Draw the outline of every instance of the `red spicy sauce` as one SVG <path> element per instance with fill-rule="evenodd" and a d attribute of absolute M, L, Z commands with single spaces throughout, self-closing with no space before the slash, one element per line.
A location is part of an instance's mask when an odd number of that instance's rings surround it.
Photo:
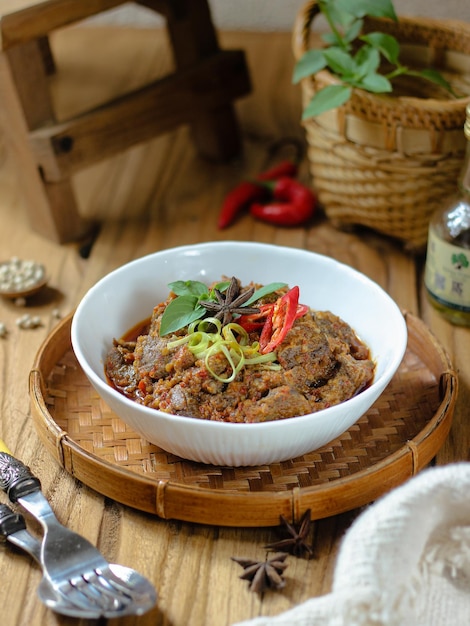
<path fill-rule="evenodd" d="M 148 334 L 150 326 L 151 320 L 150 316 L 140 322 L 139 322 L 134 326 L 127 331 L 122 335 L 121 340 L 128 342 L 136 341 L 139 336 Z"/>

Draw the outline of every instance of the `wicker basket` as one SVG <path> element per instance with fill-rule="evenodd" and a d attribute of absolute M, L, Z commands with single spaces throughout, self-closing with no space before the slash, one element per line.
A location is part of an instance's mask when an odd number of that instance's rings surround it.
<path fill-rule="evenodd" d="M 439 92 L 439 88 L 427 83 L 430 92 L 426 96 L 376 95 L 355 88 L 350 100 L 340 107 L 305 122 L 309 158 L 314 187 L 327 216 L 336 226 L 361 225 L 398 239 L 411 251 L 422 251 L 426 245 L 429 217 L 455 190 L 465 151 L 464 125 L 466 108 L 470 101 L 470 96 L 451 100 Z M 400 42 L 402 64 L 417 67 L 432 66 L 442 72 L 458 92 L 470 95 L 470 24 L 419 18 L 400 18 L 398 23 L 376 19 L 367 19 L 364 29 L 368 31 L 379 30 L 394 35 Z M 311 25 L 320 12 L 316 0 L 310 0 L 299 11 L 293 32 L 293 50 L 297 60 L 311 47 Z M 301 82 L 304 107 L 320 88 L 339 81 L 329 71 L 323 70 Z M 419 82 L 414 79 L 410 87 L 418 88 Z"/>

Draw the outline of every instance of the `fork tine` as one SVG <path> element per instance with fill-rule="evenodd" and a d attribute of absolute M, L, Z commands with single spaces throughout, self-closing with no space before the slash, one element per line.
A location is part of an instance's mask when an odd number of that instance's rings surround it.
<path fill-rule="evenodd" d="M 81 577 L 77 577 L 70 580 L 71 586 L 86 597 L 90 601 L 101 607 L 106 608 L 114 607 L 116 603 L 115 599 L 108 594 L 101 593 L 92 585 L 88 584 L 87 580 Z"/>
<path fill-rule="evenodd" d="M 82 593 L 91 603 L 95 604 L 102 616 L 110 617 L 123 614 L 123 612 L 130 603 L 130 599 L 127 597 L 125 602 L 114 594 L 102 588 L 96 588 L 94 584 L 83 578 L 78 578 L 71 581 L 71 585 L 76 588 L 78 592 Z"/>
<path fill-rule="evenodd" d="M 132 591 L 128 589 L 118 589 L 111 584 L 108 580 L 96 572 L 84 574 L 83 577 L 89 587 L 94 589 L 95 593 L 112 599 L 115 605 L 119 605 L 122 609 L 133 601 Z"/>
<path fill-rule="evenodd" d="M 98 597 L 90 597 L 77 585 L 67 581 L 60 585 L 55 586 L 56 591 L 68 602 L 82 609 L 96 611 L 96 615 L 100 616 L 102 612 L 101 604 L 98 600 Z"/>
<path fill-rule="evenodd" d="M 95 570 L 98 575 L 104 581 L 108 584 L 115 590 L 119 592 L 123 593 L 127 595 L 135 595 L 136 593 L 134 586 L 131 579 L 129 577 L 127 580 L 120 577 L 114 573 L 110 567 L 105 568 L 100 568 Z"/>
<path fill-rule="evenodd" d="M 96 568 L 96 572 L 100 578 L 101 582 L 112 589 L 114 594 L 127 597 L 130 605 L 134 606 L 133 613 L 139 615 L 144 614 L 155 601 L 155 591 L 152 585 L 148 583 L 144 584 L 139 574 L 132 570 L 116 564 L 108 564 L 107 568 Z"/>

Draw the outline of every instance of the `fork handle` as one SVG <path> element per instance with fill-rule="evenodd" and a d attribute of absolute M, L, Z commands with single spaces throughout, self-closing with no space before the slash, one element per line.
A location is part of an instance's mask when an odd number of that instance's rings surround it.
<path fill-rule="evenodd" d="M 0 451 L 0 487 L 8 496 L 11 502 L 15 503 L 20 498 L 41 489 L 41 484 L 38 478 L 34 476 L 29 468 L 23 463 L 14 457 L 8 452 Z"/>
<path fill-rule="evenodd" d="M 7 539 L 11 535 L 21 530 L 26 530 L 26 524 L 23 516 L 15 512 L 11 509 L 6 504 L 0 503 L 0 538 Z"/>
<path fill-rule="evenodd" d="M 0 542 L 7 541 L 23 550 L 40 564 L 40 560 L 41 544 L 39 540 L 30 533 L 27 529 L 25 518 L 20 514 L 15 512 L 6 504 L 0 503 Z"/>

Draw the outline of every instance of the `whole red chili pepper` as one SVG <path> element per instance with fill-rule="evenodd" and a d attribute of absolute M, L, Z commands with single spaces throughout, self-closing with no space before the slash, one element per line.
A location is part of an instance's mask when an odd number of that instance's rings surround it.
<path fill-rule="evenodd" d="M 257 184 L 256 181 L 243 181 L 226 195 L 219 215 L 218 224 L 218 229 L 223 229 L 229 226 L 234 220 L 244 209 L 248 208 L 251 203 L 268 199 L 270 195 L 268 188 L 263 184 Z M 285 160 L 258 175 L 256 179 L 261 182 L 268 181 L 274 181 L 281 177 L 296 177 L 298 170 L 298 165 L 292 161 Z"/>
<path fill-rule="evenodd" d="M 226 195 L 219 215 L 218 224 L 218 228 L 221 229 L 228 227 L 242 210 L 249 207 L 252 202 L 265 200 L 269 195 L 269 191 L 265 186 L 249 181 L 243 181 Z"/>
<path fill-rule="evenodd" d="M 298 175 L 298 167 L 304 156 L 305 150 L 305 145 L 303 141 L 295 137 L 284 137 L 273 142 L 268 151 L 272 159 L 280 150 L 284 150 L 286 147 L 294 151 L 294 155 L 291 159 L 286 159 L 261 173 L 257 177 L 258 180 L 277 180 L 278 178 L 286 176 L 294 178 Z"/>
<path fill-rule="evenodd" d="M 314 213 L 316 204 L 316 199 L 313 191 L 296 180 L 286 177 L 277 180 L 272 187 L 273 193 L 273 201 L 263 205 L 259 202 L 252 203 L 250 207 L 250 213 L 257 218 L 281 226 L 296 226 L 302 224 L 312 217 Z"/>
<path fill-rule="evenodd" d="M 288 177 L 295 178 L 298 173 L 298 164 L 294 162 L 289 160 L 285 160 L 259 174 L 256 179 L 262 181 L 276 180 L 282 177 Z"/>

